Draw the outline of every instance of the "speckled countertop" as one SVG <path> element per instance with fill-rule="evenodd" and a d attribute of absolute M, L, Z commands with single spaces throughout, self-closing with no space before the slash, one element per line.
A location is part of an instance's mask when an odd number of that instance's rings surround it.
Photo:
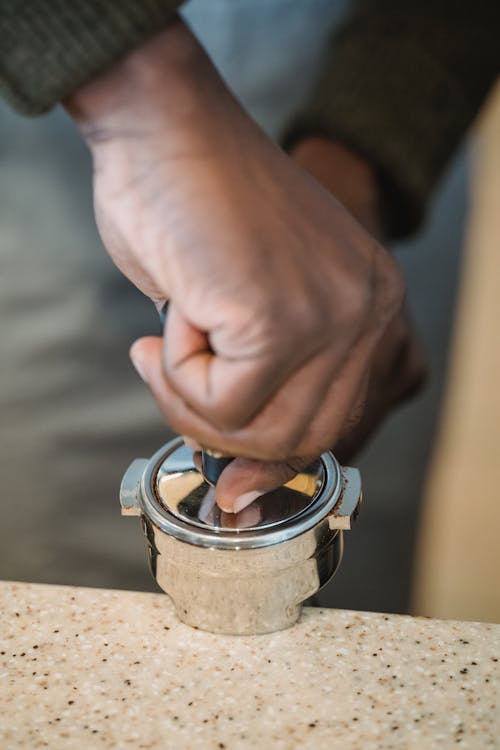
<path fill-rule="evenodd" d="M 306 609 L 299 625 L 280 633 L 250 637 L 217 636 L 191 629 L 179 623 L 165 595 L 10 583 L 0 584 L 0 747 L 4 750 L 46 747 L 56 750 L 95 748 L 176 749 L 299 748 L 329 749 L 416 748 L 500 748 L 499 667 L 500 625 L 436 621 L 349 611 Z"/>

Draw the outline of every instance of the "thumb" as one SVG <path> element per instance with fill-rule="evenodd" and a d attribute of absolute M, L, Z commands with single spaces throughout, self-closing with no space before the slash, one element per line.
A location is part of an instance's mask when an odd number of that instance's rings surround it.
<path fill-rule="evenodd" d="M 255 459 L 240 457 L 235 458 L 222 472 L 216 485 L 216 501 L 220 508 L 227 513 L 238 513 L 260 496 L 275 489 L 293 478 L 313 461 L 315 457 L 295 457 L 286 461 L 263 461 Z M 164 413 L 167 411 L 167 400 L 176 401 L 176 396 L 161 376 L 162 346 L 162 339 L 158 337 L 146 337 L 135 341 L 130 350 L 130 356 L 135 367 L 142 379 L 150 385 L 153 393 Z M 206 445 L 212 445 L 210 433 L 205 432 L 207 438 Z M 164 395 L 160 393 L 160 380 Z"/>
<path fill-rule="evenodd" d="M 144 337 L 135 341 L 131 347 L 129 353 L 130 358 L 137 372 L 145 383 L 149 383 L 153 372 L 158 369 L 158 363 L 161 367 L 162 353 L 162 339 L 159 337 Z"/>
<path fill-rule="evenodd" d="M 294 458 L 288 461 L 282 461 L 268 462 L 246 458 L 237 457 L 222 471 L 216 486 L 216 502 L 222 510 L 229 513 L 237 513 L 250 504 L 260 496 L 275 489 L 290 480 L 312 462 L 311 457 Z"/>

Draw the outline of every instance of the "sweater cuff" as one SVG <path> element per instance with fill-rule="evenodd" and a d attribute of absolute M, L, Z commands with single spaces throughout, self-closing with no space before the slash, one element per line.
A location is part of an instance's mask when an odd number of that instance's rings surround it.
<path fill-rule="evenodd" d="M 34 115 L 44 112 L 87 81 L 110 66 L 174 19 L 176 10 L 183 0 L 121 0 L 114 2 L 98 0 L 26 0 L 21 4 L 18 0 L 2 0 L 0 12 L 0 37 L 2 41 L 0 53 L 0 90 L 13 107 L 24 114 Z"/>
<path fill-rule="evenodd" d="M 473 95 L 469 95 L 459 78 L 415 40 L 403 35 L 380 35 L 365 29 L 362 33 L 340 35 L 335 40 L 320 80 L 306 108 L 290 124 L 283 136 L 284 147 L 289 150 L 304 137 L 319 135 L 342 142 L 371 163 L 379 179 L 384 228 L 390 238 L 401 238 L 413 232 L 422 221 L 430 194 L 478 109 L 489 87 L 494 82 L 496 70 L 489 60 Z"/>

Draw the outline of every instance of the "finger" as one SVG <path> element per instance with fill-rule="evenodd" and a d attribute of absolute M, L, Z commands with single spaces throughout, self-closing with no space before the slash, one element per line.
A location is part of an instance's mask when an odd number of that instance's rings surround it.
<path fill-rule="evenodd" d="M 232 432 L 227 436 L 252 450 L 245 451 L 242 455 L 263 459 L 267 461 L 277 460 L 281 461 L 300 454 L 296 449 L 309 423 L 319 409 L 329 388 L 333 366 L 330 352 L 326 351 L 296 370 L 253 419 L 243 428 Z"/>
<path fill-rule="evenodd" d="M 366 364 L 367 360 L 366 343 L 354 349 L 338 376 L 331 384 L 321 407 L 304 432 L 302 439 L 297 446 L 297 451 L 299 455 L 323 452 L 336 444 L 342 436 L 356 425 L 362 417 L 365 403 L 370 371 Z"/>
<path fill-rule="evenodd" d="M 191 324 L 182 314 L 177 305 L 171 302 L 166 320 L 165 339 L 168 343 L 164 355 L 166 368 L 171 374 L 171 380 L 175 386 L 178 380 L 188 392 L 195 388 L 199 387 L 202 382 L 206 382 L 209 360 L 213 357 L 207 333 Z M 191 366 L 196 362 L 196 367 Z"/>
<path fill-rule="evenodd" d="M 369 378 L 367 378 L 359 395 L 349 414 L 349 418 L 345 420 L 339 435 L 331 445 L 331 449 L 335 456 L 341 464 L 345 464 L 352 459 L 355 453 L 361 449 L 369 435 L 369 431 L 366 426 L 370 423 L 370 410 L 368 402 Z"/>
<path fill-rule="evenodd" d="M 263 460 L 285 460 L 289 455 L 305 456 L 318 455 L 331 447 L 351 420 L 357 420 L 356 405 L 359 400 L 363 400 L 369 373 L 365 363 L 370 360 L 366 342 L 355 347 L 338 376 L 327 388 L 320 388 L 321 396 L 311 397 L 310 381 L 306 375 L 300 389 L 284 387 L 246 428 L 229 432 L 221 432 L 195 413 L 170 385 L 164 375 L 162 364 L 162 339 L 150 337 L 136 341 L 131 350 L 131 356 L 140 374 L 148 384 L 161 411 L 174 430 L 181 434 L 189 434 L 196 442 L 227 454 Z M 327 393 L 323 399 L 323 390 Z"/>
<path fill-rule="evenodd" d="M 194 412 L 178 394 L 170 384 L 165 376 L 163 365 L 163 340 L 159 337 L 145 337 L 134 342 L 130 350 L 130 357 L 137 371 L 143 380 L 148 385 L 155 400 L 161 412 L 174 430 L 180 434 L 188 434 L 194 445 L 206 446 L 224 452 L 229 455 L 233 454 L 234 443 L 224 439 L 220 432 L 216 430 Z"/>
<path fill-rule="evenodd" d="M 313 362 L 309 363 L 293 376 L 256 418 L 246 428 L 229 432 L 223 432 L 215 428 L 192 410 L 165 378 L 162 366 L 161 339 L 150 337 L 136 341 L 131 349 L 131 357 L 142 378 L 147 382 L 161 411 L 174 430 L 182 434 L 187 434 L 200 445 L 214 449 L 230 455 L 238 455 L 267 460 L 283 459 L 291 455 L 299 455 L 294 448 L 321 402 L 329 383 L 323 372 L 325 365 Z"/>
<path fill-rule="evenodd" d="M 343 463 L 350 460 L 354 454 L 360 450 L 391 409 L 398 404 L 414 395 L 422 385 L 425 377 L 425 361 L 421 347 L 413 331 L 410 320 L 404 314 L 388 327 L 376 350 L 367 385 L 365 403 L 357 405 L 361 416 L 356 424 L 347 425 L 333 449 L 338 459 Z"/>
<path fill-rule="evenodd" d="M 283 462 L 266 462 L 245 458 L 236 458 L 222 471 L 216 486 L 216 502 L 223 511 L 230 513 L 238 513 L 263 494 L 275 489 L 290 480 L 301 470 L 311 463 L 311 457 L 291 459 Z"/>
<path fill-rule="evenodd" d="M 291 357 L 280 356 L 279 351 L 254 353 L 255 355 L 237 351 L 233 345 L 231 354 L 225 354 L 222 347 L 213 351 L 214 343 L 218 341 L 217 331 L 209 338 L 208 334 L 192 325 L 175 304 L 171 303 L 166 326 L 165 347 L 165 372 L 171 385 L 194 412 L 221 431 L 241 429 L 256 415 L 290 375 L 311 359 L 312 355 L 305 344 L 303 348 L 295 347 Z"/>

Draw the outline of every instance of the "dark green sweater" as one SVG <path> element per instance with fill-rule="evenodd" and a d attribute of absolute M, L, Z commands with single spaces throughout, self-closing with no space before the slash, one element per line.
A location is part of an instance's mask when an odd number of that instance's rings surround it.
<path fill-rule="evenodd" d="M 406 234 L 419 225 L 430 193 L 500 71 L 500 0 L 357 0 L 341 28 L 333 36 L 323 72 L 304 107 L 287 129 L 283 140 L 288 147 L 307 134 L 323 134 L 343 141 L 368 158 L 377 167 L 384 193 L 390 206 L 390 232 L 394 237 Z M 16 109 L 29 115 L 45 111 L 81 84 L 90 79 L 171 21 L 182 0 L 19 0 L 0 0 L 0 88 Z"/>

